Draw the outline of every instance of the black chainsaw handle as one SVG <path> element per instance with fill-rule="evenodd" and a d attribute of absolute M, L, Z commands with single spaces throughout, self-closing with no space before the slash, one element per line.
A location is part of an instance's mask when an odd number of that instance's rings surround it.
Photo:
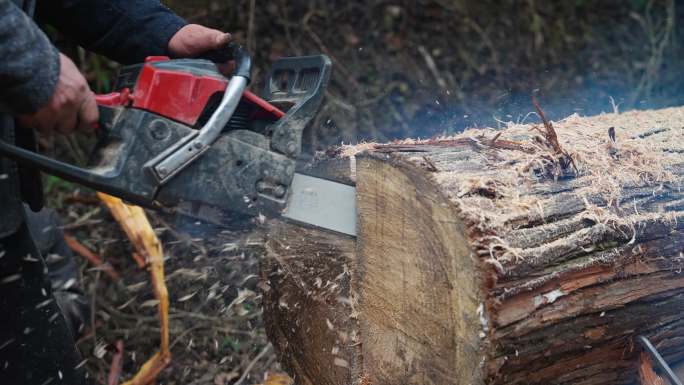
<path fill-rule="evenodd" d="M 103 175 L 88 169 L 83 168 L 67 163 L 53 159 L 43 155 L 17 146 L 0 139 L 0 155 L 10 158 L 18 162 L 38 169 L 44 172 L 78 184 L 115 195 L 117 194 L 109 190 L 107 180 L 110 179 Z"/>
<path fill-rule="evenodd" d="M 57 176 L 65 180 L 72 182 L 142 205 L 149 205 L 151 201 L 141 196 L 117 187 L 113 181 L 119 176 L 111 170 L 92 168 L 85 168 L 66 163 L 26 149 L 5 141 L 0 138 L 0 156 L 5 156 L 16 161 L 16 162 L 30 166 L 48 174 Z M 113 108 L 99 105 L 100 117 L 100 122 L 106 122 L 115 113 Z M 100 124 L 101 129 L 106 126 Z"/>
<path fill-rule="evenodd" d="M 231 76 L 240 76 L 248 79 L 248 84 L 251 79 L 252 63 L 251 56 L 246 49 L 234 42 L 230 42 L 225 46 L 208 52 L 201 55 L 199 58 L 209 60 L 215 63 L 226 63 L 232 60 L 235 61 L 235 68 Z"/>

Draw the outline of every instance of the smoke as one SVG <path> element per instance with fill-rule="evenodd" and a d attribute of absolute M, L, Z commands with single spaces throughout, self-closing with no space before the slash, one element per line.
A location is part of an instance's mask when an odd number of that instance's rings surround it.
<path fill-rule="evenodd" d="M 424 107 L 412 120 L 410 127 L 420 127 L 407 134 L 424 137 L 459 132 L 468 127 L 502 127 L 507 122 L 539 122 L 530 101 L 533 92 L 538 97 L 547 116 L 555 121 L 576 113 L 583 116 L 636 109 L 657 109 L 684 104 L 684 66 L 682 45 L 684 34 L 681 23 L 684 18 L 684 8 L 671 0 L 632 2 L 633 10 L 627 13 L 619 22 L 612 25 L 599 25 L 592 28 L 593 37 L 589 38 L 601 44 L 589 44 L 583 49 L 566 51 L 557 63 L 531 72 L 514 68 L 509 70 L 507 76 L 526 75 L 514 80 L 495 79 L 497 74 L 491 72 L 490 79 L 481 79 L 480 83 L 493 85 L 490 91 L 472 90 L 473 94 L 456 100 L 437 96 L 432 104 Z M 511 84 L 510 88 L 496 88 L 500 83 Z M 490 97 L 478 99 L 480 93 Z M 614 31 L 629 31 L 618 34 Z M 541 58 L 544 52 L 538 52 Z M 482 58 L 485 62 L 491 58 Z"/>
<path fill-rule="evenodd" d="M 356 49 L 330 50 L 336 58 L 328 100 L 312 138 L 319 149 L 342 142 L 383 141 L 408 137 L 427 137 L 458 132 L 468 127 L 486 126 L 497 127 L 508 121 L 538 121 L 530 102 L 532 92 L 536 94 L 550 119 L 558 120 L 572 114 L 593 115 L 606 112 L 665 107 L 684 104 L 684 65 L 682 51 L 684 8 L 673 0 L 589 1 L 572 2 L 531 2 L 524 5 L 514 1 L 458 2 L 459 6 L 447 7 L 426 0 L 424 7 L 411 7 L 401 2 L 387 9 L 379 7 L 371 9 L 393 21 L 391 31 L 381 25 L 354 30 Z M 347 80 L 351 73 L 363 90 L 354 89 Z M 346 74 L 339 74 L 339 66 L 345 67 Z M 333 48 L 337 42 L 325 40 Z M 381 42 L 371 34 L 383 37 Z"/>
<path fill-rule="evenodd" d="M 431 105 L 424 106 L 408 125 L 413 128 L 410 132 L 402 132 L 399 136 L 427 137 L 457 133 L 467 128 L 478 127 L 490 127 L 503 128 L 508 122 L 521 123 L 537 123 L 541 121 L 534 111 L 531 100 L 533 94 L 539 98 L 544 110 L 550 120 L 559 120 L 571 115 L 591 116 L 606 113 L 623 112 L 636 109 L 655 109 L 684 105 L 684 94 L 681 81 L 668 84 L 662 78 L 656 78 L 655 82 L 659 87 L 650 94 L 639 97 L 629 82 L 621 84 L 603 79 L 589 79 L 573 89 L 556 93 L 539 91 L 531 86 L 529 92 L 518 92 L 501 89 L 498 97 L 490 101 L 476 101 L 466 105 L 459 103 L 443 103 L 436 99 Z M 663 67 L 684 69 L 684 64 L 676 65 L 672 57 L 669 62 L 663 63 Z"/>

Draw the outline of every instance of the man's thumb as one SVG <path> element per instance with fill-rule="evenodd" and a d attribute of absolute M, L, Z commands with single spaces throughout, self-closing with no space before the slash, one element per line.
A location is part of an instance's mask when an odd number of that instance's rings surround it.
<path fill-rule="evenodd" d="M 220 31 L 216 31 L 217 33 L 214 37 L 214 44 L 215 44 L 214 48 L 219 48 L 229 43 L 232 37 L 230 33 L 224 33 Z"/>
<path fill-rule="evenodd" d="M 171 54 L 177 57 L 193 57 L 208 51 L 222 47 L 230 41 L 231 35 L 218 30 L 195 24 L 189 24 L 179 30 L 171 39 L 169 43 L 168 48 Z"/>

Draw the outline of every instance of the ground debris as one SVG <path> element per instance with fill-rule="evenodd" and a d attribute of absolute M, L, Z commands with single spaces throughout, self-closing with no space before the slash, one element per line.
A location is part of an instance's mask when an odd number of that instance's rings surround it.
<path fill-rule="evenodd" d="M 267 373 L 264 382 L 256 385 L 293 385 L 295 381 L 286 374 L 282 373 Z"/>
<path fill-rule="evenodd" d="M 201 384 L 211 384 L 218 372 L 243 372 L 255 353 L 268 344 L 262 326 L 258 280 L 254 278 L 257 272 L 261 234 L 255 230 L 226 231 L 179 217 L 166 215 L 163 222 L 175 228 L 176 233 L 165 231 L 160 234 L 160 239 L 165 246 L 164 262 L 169 274 L 166 281 L 171 293 L 169 331 L 171 352 L 174 358 L 158 378 L 159 383 L 192 383 L 202 379 Z M 117 284 L 101 280 L 95 289 L 98 309 L 95 313 L 96 333 L 89 332 L 79 340 L 78 346 L 86 360 L 82 364 L 96 383 L 106 383 L 114 351 L 107 349 L 121 339 L 126 345 L 120 382 L 130 379 L 143 360 L 152 355 L 159 346 L 159 323 L 148 274 L 131 256 L 132 248 L 124 239 L 120 228 L 105 210 L 97 210 L 89 218 L 99 224 L 95 226 L 80 226 L 70 230 L 71 235 L 95 245 L 102 259 L 108 261 L 122 277 Z M 280 371 L 271 348 L 253 365 L 252 374 Z M 83 204 L 76 202 L 64 206 L 63 217 L 79 217 L 94 210 L 91 203 Z M 84 287 L 92 288 L 96 275 L 102 271 L 89 269 L 85 259 L 80 259 L 84 274 Z M 205 251 L 189 242 L 177 242 L 177 236 L 182 233 L 187 234 L 188 239 L 198 239 Z M 158 219 L 159 213 L 147 212 L 154 227 L 164 227 Z M 226 311 L 228 305 L 239 297 L 234 306 L 237 311 Z M 205 301 L 213 286 L 214 300 Z M 232 244 L 237 246 L 224 251 L 224 244 Z M 214 374 L 205 381 L 204 376 L 210 372 Z M 192 348 L 186 348 L 192 339 Z"/>

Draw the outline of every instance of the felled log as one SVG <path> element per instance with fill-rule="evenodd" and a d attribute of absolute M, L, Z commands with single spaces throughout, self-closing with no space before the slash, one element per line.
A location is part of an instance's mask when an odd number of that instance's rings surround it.
<path fill-rule="evenodd" d="M 269 239 L 262 272 L 267 330 L 284 364 L 299 385 L 494 384 L 621 384 L 638 382 L 639 348 L 633 343 L 635 335 L 645 334 L 670 362 L 684 357 L 684 274 L 684 194 L 681 190 L 684 168 L 684 108 L 584 117 L 572 116 L 552 125 L 509 125 L 505 130 L 473 129 L 452 137 L 344 147 L 328 153 L 311 166 L 310 171 L 355 182 L 357 190 L 358 234 L 355 238 L 277 221 L 268 223 Z"/>

